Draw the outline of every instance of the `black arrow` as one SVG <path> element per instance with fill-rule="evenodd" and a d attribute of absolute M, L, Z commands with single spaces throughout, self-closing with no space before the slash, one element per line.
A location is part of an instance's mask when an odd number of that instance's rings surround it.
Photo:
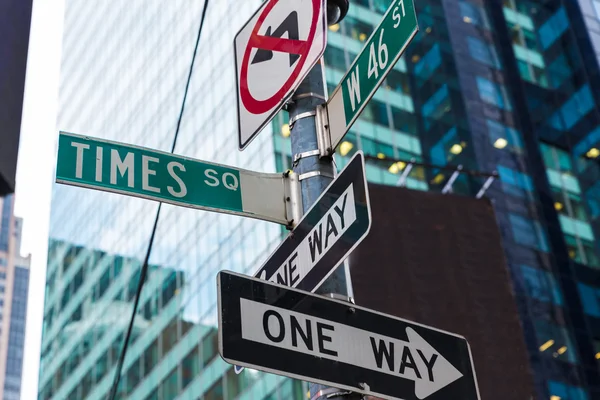
<path fill-rule="evenodd" d="M 271 26 L 268 27 L 265 36 L 281 38 L 287 31 L 288 35 L 288 38 L 292 40 L 299 40 L 298 15 L 296 11 L 292 11 L 272 34 L 271 32 Z M 271 60 L 273 56 L 273 51 L 259 48 L 252 60 L 251 64 L 254 64 L 266 61 Z M 293 54 L 289 53 L 290 67 L 297 61 L 300 56 L 297 54 Z"/>

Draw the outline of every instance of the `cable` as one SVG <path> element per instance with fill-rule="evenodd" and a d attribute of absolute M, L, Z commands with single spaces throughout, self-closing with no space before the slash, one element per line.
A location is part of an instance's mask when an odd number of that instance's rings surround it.
<path fill-rule="evenodd" d="M 144 261 L 141 270 L 131 317 L 126 335 L 121 350 L 109 399 L 114 400 L 116 396 L 118 387 L 120 380 L 122 369 L 135 319 L 143 286 L 146 279 L 149 261 L 160 215 L 162 203 L 159 203 L 154 222 L 152 231 Z M 209 0 L 205 0 L 191 63 L 183 97 L 174 137 L 170 153 L 174 153 L 183 116 L 194 65 L 203 27 Z"/>

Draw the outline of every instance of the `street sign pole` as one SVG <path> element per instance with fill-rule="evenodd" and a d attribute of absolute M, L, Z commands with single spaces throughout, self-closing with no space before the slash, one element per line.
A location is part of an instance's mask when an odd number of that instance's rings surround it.
<path fill-rule="evenodd" d="M 325 102 L 325 81 L 322 60 L 313 67 L 313 68 L 292 97 L 292 101 L 288 106 L 291 129 L 292 154 L 294 165 L 294 170 L 300 181 L 303 211 L 307 212 L 334 178 L 335 168 L 331 157 L 320 158 L 315 117 L 317 108 Z M 343 263 L 323 284 L 316 292 L 320 294 L 340 294 L 346 296 L 348 292 Z M 318 400 L 321 396 L 314 396 L 328 387 L 322 385 L 311 383 L 310 388 L 311 398 Z M 348 399 L 349 392 L 340 390 L 338 395 L 328 396 L 328 399 Z"/>

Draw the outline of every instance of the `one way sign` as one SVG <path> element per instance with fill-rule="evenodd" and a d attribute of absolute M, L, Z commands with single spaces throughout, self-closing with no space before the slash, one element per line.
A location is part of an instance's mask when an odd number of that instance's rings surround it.
<path fill-rule="evenodd" d="M 365 170 L 363 152 L 357 152 L 347 165 L 319 198 L 294 229 L 257 272 L 254 276 L 273 282 L 308 291 L 314 291 L 367 235 L 371 224 L 371 214 Z"/>
<path fill-rule="evenodd" d="M 339 301 L 232 273 L 223 271 L 218 274 L 219 352 L 225 361 L 247 367 L 388 399 L 421 400 L 445 400 L 449 399 L 478 400 L 479 396 L 469 345 L 463 337 Z"/>

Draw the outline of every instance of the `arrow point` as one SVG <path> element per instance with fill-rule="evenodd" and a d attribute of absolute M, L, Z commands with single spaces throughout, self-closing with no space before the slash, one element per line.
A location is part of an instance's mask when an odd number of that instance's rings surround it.
<path fill-rule="evenodd" d="M 415 394 L 418 399 L 422 400 L 460 378 L 464 375 L 459 371 L 437 351 L 412 328 L 407 327 L 406 330 L 409 341 L 412 345 L 421 350 L 426 357 L 431 358 L 433 354 L 437 354 L 437 358 L 433 368 L 433 382 L 428 379 L 428 373 L 423 374 L 422 379 L 417 379 L 415 383 Z"/>

